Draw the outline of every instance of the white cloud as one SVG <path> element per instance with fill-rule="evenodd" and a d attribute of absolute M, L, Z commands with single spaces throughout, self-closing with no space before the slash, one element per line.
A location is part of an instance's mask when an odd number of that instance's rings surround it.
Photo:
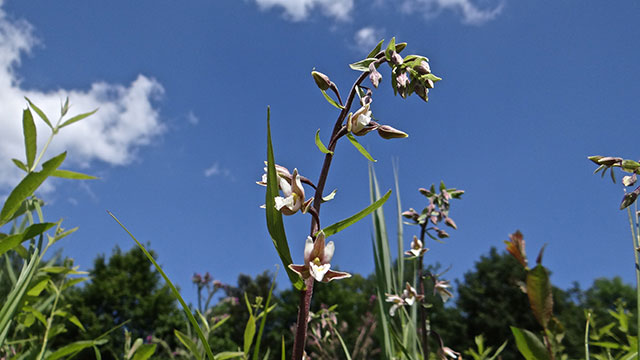
<path fill-rule="evenodd" d="M 153 103 L 163 92 L 163 88 L 156 80 L 140 75 L 127 86 L 102 82 L 96 82 L 87 90 L 62 89 L 46 92 L 21 88 L 20 79 L 16 70 L 23 55 L 30 52 L 37 41 L 32 35 L 32 26 L 25 21 L 13 20 L 2 10 L 0 0 L 0 109 L 0 191 L 15 186 L 23 174 L 10 161 L 11 157 L 24 160 L 24 150 L 22 130 L 22 111 L 26 106 L 25 95 L 46 113 L 52 122 L 57 121 L 60 111 L 61 102 L 68 96 L 72 105 L 69 111 L 70 116 L 100 108 L 96 114 L 61 130 L 54 139 L 44 159 L 69 149 L 69 155 L 65 164 L 67 169 L 71 165 L 86 167 L 93 161 L 98 160 L 115 165 L 126 165 L 136 158 L 136 149 L 149 143 L 165 129 L 159 118 L 158 112 Z M 49 128 L 34 114 L 38 130 L 38 150 L 42 148 L 50 133 Z"/>
<path fill-rule="evenodd" d="M 369 26 L 370 27 L 365 27 L 357 31 L 354 37 L 355 44 L 358 50 L 362 51 L 367 53 L 372 50 L 377 43 L 383 38 L 383 31 Z"/>
<path fill-rule="evenodd" d="M 204 170 L 204 176 L 207 177 L 216 176 L 221 175 L 225 177 L 229 177 L 233 178 L 229 169 L 223 168 L 221 168 L 218 162 L 215 162 L 208 168 Z"/>
<path fill-rule="evenodd" d="M 414 13 L 418 11 L 422 12 L 425 17 L 430 18 L 436 17 L 444 10 L 454 11 L 461 15 L 463 23 L 474 25 L 480 25 L 497 17 L 502 11 L 504 7 L 504 1 L 499 1 L 497 5 L 491 8 L 481 8 L 475 4 L 473 0 L 405 0 L 402 6 L 403 11 L 409 13 Z"/>
<path fill-rule="evenodd" d="M 294 21 L 301 21 L 306 19 L 313 10 L 318 9 L 325 15 L 342 21 L 349 19 L 352 10 L 354 6 L 354 0 L 255 0 L 258 5 L 261 9 L 269 9 L 275 7 L 280 7 L 284 10 L 286 17 Z"/>
<path fill-rule="evenodd" d="M 191 111 L 189 111 L 186 116 L 187 122 L 192 125 L 196 125 L 199 123 L 200 119 Z"/>

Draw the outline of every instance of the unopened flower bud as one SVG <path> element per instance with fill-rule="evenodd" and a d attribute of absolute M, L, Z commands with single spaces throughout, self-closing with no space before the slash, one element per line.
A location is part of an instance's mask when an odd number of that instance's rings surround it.
<path fill-rule="evenodd" d="M 402 64 L 403 63 L 403 59 L 396 51 L 392 51 L 391 56 L 391 63 L 397 66 Z"/>
<path fill-rule="evenodd" d="M 378 133 L 381 137 L 385 139 L 402 138 L 409 137 L 407 136 L 409 135 L 402 131 L 396 129 L 388 125 L 382 125 L 377 128 Z"/>
<path fill-rule="evenodd" d="M 374 64 L 374 62 L 373 62 L 369 65 L 369 69 L 370 75 L 369 73 L 369 78 L 372 84 L 375 88 L 377 88 L 381 79 L 382 79 L 382 75 L 378 72 Z"/>
<path fill-rule="evenodd" d="M 423 75 L 430 74 L 431 72 L 430 66 L 429 63 L 423 60 L 424 61 L 421 61 L 420 65 L 415 66 L 414 69 L 415 70 L 420 74 Z"/>
<path fill-rule="evenodd" d="M 457 229 L 457 226 L 455 222 L 451 218 L 447 217 L 445 220 L 445 224 L 455 229 Z"/>
<path fill-rule="evenodd" d="M 312 76 L 314 80 L 318 87 L 322 90 L 326 90 L 332 87 L 333 85 L 328 76 L 322 73 L 316 71 L 312 71 Z"/>
<path fill-rule="evenodd" d="M 449 236 L 449 235 L 446 231 L 439 229 L 437 232 L 438 239 L 439 238 L 448 238 Z"/>
<path fill-rule="evenodd" d="M 361 98 L 361 102 L 360 100 L 362 106 L 366 106 L 372 103 L 372 92 L 369 88 L 365 96 Z"/>
<path fill-rule="evenodd" d="M 202 276 L 200 274 L 196 273 L 195 273 L 192 278 L 192 282 L 195 284 L 200 284 L 202 281 Z"/>
<path fill-rule="evenodd" d="M 428 89 L 430 89 L 434 88 L 434 82 L 430 79 L 426 79 L 424 82 L 424 86 Z"/>
<path fill-rule="evenodd" d="M 426 87 L 419 83 L 417 83 L 414 87 L 414 92 L 422 99 L 426 102 L 428 101 L 428 94 L 429 90 Z"/>
<path fill-rule="evenodd" d="M 624 159 L 617 157 L 602 157 L 604 158 L 600 158 L 598 161 L 599 164 L 607 166 L 611 166 L 622 161 Z"/>
<path fill-rule="evenodd" d="M 623 200 L 620 206 L 620 210 L 622 210 L 633 204 L 636 200 L 638 196 L 640 193 L 640 187 L 636 188 L 633 192 L 625 194 L 623 198 Z"/>
<path fill-rule="evenodd" d="M 414 219 L 418 217 L 420 215 L 412 208 L 409 209 L 409 210 L 402 212 L 402 216 L 408 219 Z"/>

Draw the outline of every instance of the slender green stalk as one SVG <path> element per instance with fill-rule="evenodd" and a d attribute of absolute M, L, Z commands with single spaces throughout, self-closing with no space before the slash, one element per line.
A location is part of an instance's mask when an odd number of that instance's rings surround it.
<path fill-rule="evenodd" d="M 589 346 L 589 331 L 591 314 L 589 311 L 587 314 L 587 319 L 585 329 L 584 341 L 585 347 L 585 360 L 589 360 L 590 359 Z"/>
<path fill-rule="evenodd" d="M 632 242 L 634 255 L 635 259 L 635 266 L 636 280 L 637 314 L 636 318 L 638 331 L 640 332 L 640 267 L 639 257 L 638 252 L 640 246 L 638 236 L 634 228 L 634 220 L 631 211 L 630 207 L 627 207 L 628 216 L 632 238 Z M 639 333 L 637 337 L 638 344 L 638 348 L 640 349 L 640 333 Z M 636 359 L 640 360 L 640 351 L 639 350 Z M 636 212 L 636 222 L 637 220 L 637 210 Z"/>
<path fill-rule="evenodd" d="M 38 360 L 42 360 L 45 354 L 46 348 L 48 344 L 49 333 L 51 329 L 53 324 L 54 316 L 57 306 L 61 293 L 61 289 L 64 284 L 64 279 L 63 279 L 60 287 L 55 287 L 56 292 L 56 296 L 54 301 L 52 307 L 49 318 L 47 320 L 47 324 L 44 335 L 42 346 L 40 351 L 37 357 Z"/>

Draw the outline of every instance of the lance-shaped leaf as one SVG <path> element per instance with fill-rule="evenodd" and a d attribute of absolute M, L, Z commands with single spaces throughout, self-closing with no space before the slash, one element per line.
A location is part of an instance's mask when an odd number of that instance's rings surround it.
<path fill-rule="evenodd" d="M 378 160 L 373 159 L 373 158 L 355 138 L 352 134 L 349 133 L 346 135 L 349 140 L 356 149 L 371 162 L 375 162 Z"/>
<path fill-rule="evenodd" d="M 195 342 L 193 342 L 189 336 L 183 333 L 176 329 L 174 329 L 174 333 L 175 335 L 179 340 L 189 351 L 196 360 L 202 360 L 202 358 Z"/>
<path fill-rule="evenodd" d="M 67 357 L 70 355 L 76 354 L 85 349 L 93 346 L 97 346 L 105 344 L 109 340 L 105 339 L 95 340 L 83 340 L 74 342 L 63 347 L 57 350 L 51 354 L 46 357 L 47 360 L 55 360 Z"/>
<path fill-rule="evenodd" d="M 98 109 L 93 110 L 93 111 L 77 115 L 67 120 L 63 123 L 61 124 L 59 128 L 62 128 L 66 126 L 70 125 L 83 119 L 91 115 L 92 115 L 98 111 Z"/>
<path fill-rule="evenodd" d="M 0 255 L 18 246 L 24 241 L 31 239 L 43 233 L 57 224 L 53 223 L 38 223 L 32 225 L 25 229 L 25 231 L 21 233 L 10 235 L 0 240 Z"/>
<path fill-rule="evenodd" d="M 29 168 L 30 170 L 33 166 L 37 150 L 37 133 L 35 124 L 30 110 L 28 108 L 23 111 L 23 130 L 25 146 L 25 150 L 28 170 Z"/>
<path fill-rule="evenodd" d="M 395 37 L 393 37 L 389 43 L 385 51 L 385 56 L 388 61 L 391 61 L 391 56 L 392 52 L 396 50 L 395 39 Z"/>
<path fill-rule="evenodd" d="M 533 333 L 525 329 L 521 329 L 514 327 L 510 327 L 515 338 L 517 347 L 522 356 L 527 360 L 549 360 L 550 357 L 542 341 Z"/>
<path fill-rule="evenodd" d="M 39 116 L 53 131 L 53 127 L 51 123 L 47 117 L 42 110 L 41 110 L 34 104 L 33 104 L 29 98 L 25 97 L 25 98 L 29 104 L 29 105 Z"/>
<path fill-rule="evenodd" d="M 279 195 L 278 184 L 279 183 L 276 172 L 270 128 L 270 108 L 267 108 L 267 187 L 265 203 L 265 207 L 267 227 L 272 240 L 291 282 L 296 289 L 303 290 L 305 286 L 300 276 L 291 270 L 288 265 L 293 264 L 285 231 L 282 217 L 282 213 L 275 208 L 275 197 Z"/>
<path fill-rule="evenodd" d="M 380 51 L 382 47 L 382 45 L 384 41 L 384 39 L 382 39 L 376 46 L 368 55 L 367 58 L 374 58 Z"/>
<path fill-rule="evenodd" d="M 532 311 L 539 324 L 546 330 L 553 311 L 553 301 L 551 285 L 547 271 L 542 265 L 539 264 L 528 272 L 526 277 L 527 293 Z"/>
<path fill-rule="evenodd" d="M 68 170 L 58 169 L 58 170 L 53 171 L 52 176 L 62 178 L 78 180 L 91 180 L 96 179 L 98 178 L 94 176 Z"/>
<path fill-rule="evenodd" d="M 315 143 L 319 150 L 324 153 L 327 154 L 333 154 L 333 151 L 328 150 L 324 144 L 322 142 L 319 135 L 320 129 L 318 129 L 315 136 Z"/>
<path fill-rule="evenodd" d="M 8 197 L 0 213 L 0 227 L 7 222 L 19 208 L 23 201 L 35 191 L 60 165 L 64 160 L 66 156 L 66 151 L 44 163 L 43 163 L 41 172 L 33 172 L 28 174 L 13 190 Z"/>
<path fill-rule="evenodd" d="M 344 109 L 344 106 L 339 105 L 336 101 L 327 94 L 325 90 L 321 90 L 326 100 L 332 105 L 337 108 L 341 110 Z"/>
<path fill-rule="evenodd" d="M 369 65 L 374 62 L 379 60 L 373 57 L 370 57 L 359 61 L 355 63 L 349 64 L 350 68 L 357 71 L 365 72 L 369 71 Z"/>
<path fill-rule="evenodd" d="M 373 203 L 361 211 L 348 218 L 347 218 L 327 227 L 322 230 L 327 237 L 332 235 L 350 226 L 358 221 L 362 219 L 377 209 L 385 203 L 388 199 L 391 193 L 390 189 L 384 196 Z"/>
<path fill-rule="evenodd" d="M 12 161 L 17 167 L 26 172 L 27 172 L 30 170 L 26 167 L 28 166 L 21 161 L 17 159 L 13 158 Z"/>

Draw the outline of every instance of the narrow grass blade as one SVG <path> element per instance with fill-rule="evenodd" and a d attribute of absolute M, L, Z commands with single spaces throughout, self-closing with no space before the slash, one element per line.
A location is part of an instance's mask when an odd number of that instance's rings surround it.
<path fill-rule="evenodd" d="M 91 115 L 92 115 L 98 111 L 98 109 L 93 110 L 93 111 L 77 115 L 65 121 L 59 128 L 62 128 L 66 126 L 70 125 L 87 117 Z"/>
<path fill-rule="evenodd" d="M 282 214 L 275 208 L 275 197 L 279 194 L 277 174 L 275 168 L 275 162 L 271 138 L 270 123 L 270 108 L 267 108 L 267 187 L 265 203 L 265 207 L 267 227 L 275 247 L 291 282 L 296 289 L 303 290 L 305 286 L 300 276 L 296 273 L 289 269 L 288 265 L 292 264 L 292 260 L 282 218 Z"/>
<path fill-rule="evenodd" d="M 51 123 L 45 114 L 34 104 L 33 104 L 29 98 L 25 97 L 25 98 L 29 104 L 29 105 L 39 116 L 53 131 L 53 127 Z"/>
<path fill-rule="evenodd" d="M 78 180 L 89 180 L 98 179 L 98 178 L 94 176 L 68 170 L 58 169 L 58 170 L 53 171 L 52 176 L 62 178 Z"/>
<path fill-rule="evenodd" d="M 378 199 L 370 205 L 361 211 L 355 214 L 350 217 L 333 224 L 327 227 L 322 230 L 327 237 L 333 235 L 342 230 L 350 226 L 375 211 L 383 205 L 388 199 L 391 193 L 390 189 L 383 197 Z"/>
<path fill-rule="evenodd" d="M 186 315 L 197 334 L 205 349 L 207 356 L 210 360 L 214 360 L 214 356 L 209 345 L 207 340 L 192 313 L 177 289 L 166 274 L 148 251 L 118 219 L 112 213 L 108 211 L 108 213 L 123 229 L 136 243 L 156 269 L 160 273 L 171 290 L 180 303 Z"/>
<path fill-rule="evenodd" d="M 276 268 L 269 291 L 265 305 L 264 309 L 264 314 L 262 317 L 254 349 L 253 356 L 253 360 L 258 360 L 262 336 L 264 328 L 266 323 L 266 319 L 268 314 L 267 309 L 269 309 L 271 298 L 274 290 L 275 282 L 278 271 L 278 269 Z"/>
<path fill-rule="evenodd" d="M 397 266 L 398 288 L 402 288 L 404 279 L 404 269 L 403 226 L 402 207 L 401 203 L 399 183 L 398 174 L 398 167 L 396 162 L 394 162 L 393 167 L 394 180 L 396 193 L 397 219 L 397 261 Z"/>
<path fill-rule="evenodd" d="M 176 329 L 174 329 L 174 333 L 175 335 L 182 344 L 187 348 L 194 358 L 198 360 L 202 360 L 196 344 L 191 340 L 189 336 L 183 333 Z"/>
<path fill-rule="evenodd" d="M 340 105 L 327 94 L 325 90 L 321 90 L 326 100 L 332 105 L 338 109 L 342 110 L 344 107 Z"/>

